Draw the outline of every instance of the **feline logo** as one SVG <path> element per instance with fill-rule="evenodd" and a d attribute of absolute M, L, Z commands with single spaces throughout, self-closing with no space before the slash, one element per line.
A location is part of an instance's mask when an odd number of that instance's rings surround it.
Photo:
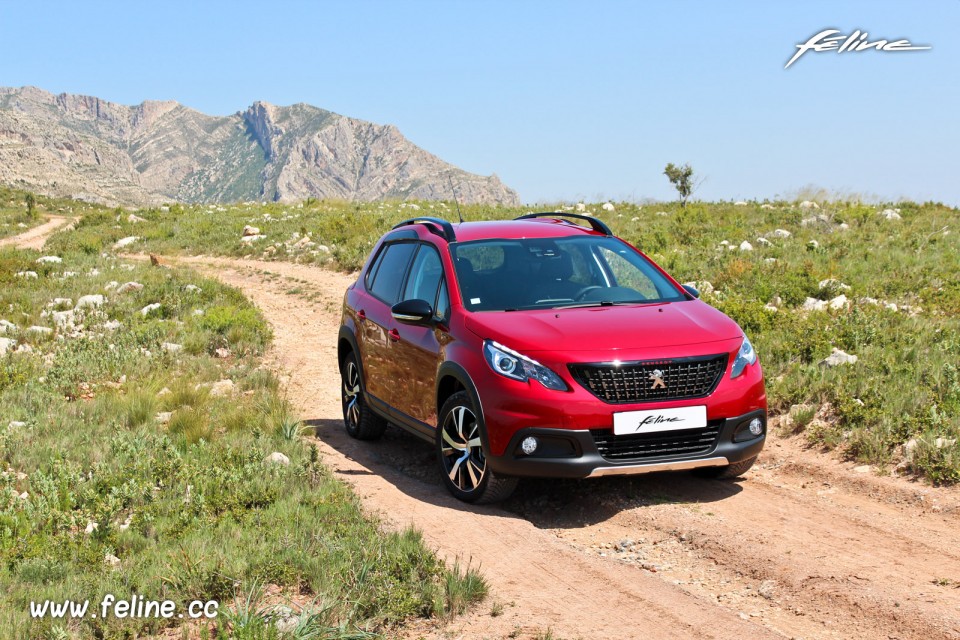
<path fill-rule="evenodd" d="M 930 50 L 932 46 L 924 46 L 913 45 L 908 39 L 900 39 L 892 41 L 882 39 L 872 42 L 868 41 L 868 33 L 856 30 L 848 36 L 842 35 L 840 31 L 835 29 L 828 29 L 815 34 L 805 42 L 796 45 L 797 51 L 784 67 L 788 68 L 804 54 L 808 51 L 812 50 L 816 52 L 835 51 L 839 53 L 858 52 L 870 49 L 886 52 L 896 52 Z"/>

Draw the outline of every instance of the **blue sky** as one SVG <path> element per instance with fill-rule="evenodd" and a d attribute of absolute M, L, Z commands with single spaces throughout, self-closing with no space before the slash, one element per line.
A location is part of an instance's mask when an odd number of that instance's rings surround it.
<path fill-rule="evenodd" d="M 921 3 L 871 2 L 405 2 L 29 2 L 0 0 L 0 26 L 3 30 L 0 86 L 34 85 L 53 92 L 83 93 L 130 105 L 149 99 L 173 99 L 209 114 L 232 114 L 258 99 L 282 105 L 305 102 L 350 116 L 395 125 L 415 143 L 470 172 L 496 173 L 528 202 L 585 199 L 668 199 L 674 196 L 661 171 L 667 162 L 690 162 L 705 180 L 696 196 L 705 199 L 761 198 L 789 194 L 808 184 L 842 192 L 960 204 L 960 128 L 956 114 L 960 109 L 960 0 Z M 798 43 L 829 27 L 933 46 L 931 51 L 911 53 L 807 53 L 788 70 L 783 69 Z"/>

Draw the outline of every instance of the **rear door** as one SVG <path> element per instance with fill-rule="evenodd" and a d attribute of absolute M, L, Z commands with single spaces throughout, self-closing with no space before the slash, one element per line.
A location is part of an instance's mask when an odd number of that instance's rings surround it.
<path fill-rule="evenodd" d="M 394 389 L 397 380 L 406 375 L 402 365 L 391 355 L 391 348 L 394 338 L 390 334 L 396 323 L 392 318 L 391 307 L 399 300 L 406 273 L 419 243 L 413 242 L 395 242 L 384 245 L 382 258 L 378 257 L 376 270 L 367 286 L 368 293 L 363 310 L 365 318 L 362 322 L 362 343 L 364 379 L 367 393 L 392 406 L 396 406 L 393 401 L 398 396 Z"/>

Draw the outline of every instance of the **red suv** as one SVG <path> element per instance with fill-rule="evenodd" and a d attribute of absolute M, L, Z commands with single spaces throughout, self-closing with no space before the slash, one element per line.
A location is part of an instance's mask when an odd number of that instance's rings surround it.
<path fill-rule="evenodd" d="M 493 502 L 509 496 L 522 476 L 579 478 L 691 469 L 712 477 L 738 477 L 752 466 L 764 444 L 767 418 L 764 380 L 756 353 L 737 323 L 702 301 L 694 288 L 680 285 L 641 252 L 615 236 L 599 219 L 563 213 L 536 213 L 510 221 L 450 223 L 436 218 L 416 218 L 401 223 L 379 240 L 358 279 L 346 292 L 338 343 L 344 422 L 350 436 L 368 440 L 380 438 L 388 421 L 434 444 L 445 483 L 456 497 L 467 502 Z M 587 221 L 590 229 L 570 221 L 568 217 Z"/>

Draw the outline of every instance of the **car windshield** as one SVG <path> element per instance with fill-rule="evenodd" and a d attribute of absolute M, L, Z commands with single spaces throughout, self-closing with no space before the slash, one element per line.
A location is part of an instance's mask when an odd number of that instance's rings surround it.
<path fill-rule="evenodd" d="M 686 296 L 650 262 L 624 242 L 612 237 L 576 236 L 555 238 L 501 239 L 466 242 L 450 245 L 464 306 L 471 311 L 503 311 L 625 304 L 645 304 L 686 300 Z"/>

